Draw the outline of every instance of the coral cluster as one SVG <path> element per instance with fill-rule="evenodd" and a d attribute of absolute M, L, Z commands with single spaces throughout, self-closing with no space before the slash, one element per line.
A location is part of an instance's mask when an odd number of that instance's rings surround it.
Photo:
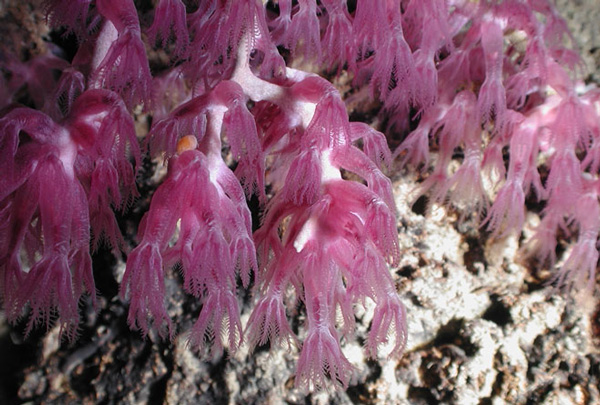
<path fill-rule="evenodd" d="M 76 53 L 68 61 L 57 47 L 28 58 L 2 51 L 0 93 L 0 267 L 2 307 L 11 322 L 29 312 L 26 333 L 40 322 L 50 325 L 56 318 L 67 337 L 74 339 L 80 319 L 78 306 L 84 293 L 96 302 L 90 252 L 103 240 L 128 257 L 120 295 L 129 301 L 129 325 L 146 335 L 152 327 L 164 337 L 173 337 L 177 329 L 165 309 L 165 273 L 175 267 L 181 270 L 184 290 L 201 301 L 202 309 L 189 337 L 192 348 L 219 356 L 225 348 L 233 352 L 242 344 L 301 345 L 296 384 L 312 388 L 348 385 L 353 367 L 341 351 L 340 338 L 355 331 L 354 305 L 370 300 L 376 305 L 365 349 L 374 358 L 381 344 L 389 344 L 393 356 L 401 355 L 407 336 L 406 315 L 388 267 L 396 265 L 400 257 L 391 182 L 383 173 L 396 158 L 402 166 L 432 169 L 417 192 L 435 202 L 453 204 L 466 215 L 477 215 L 496 238 L 524 228 L 526 198 L 533 193 L 545 206 L 542 220 L 526 252 L 554 265 L 557 231 L 577 230 L 578 240 L 555 278 L 560 285 L 593 286 L 600 219 L 598 170 L 600 166 L 599 91 L 585 88 L 575 80 L 580 62 L 564 23 L 548 0 L 465 1 L 457 0 L 321 0 L 272 0 L 159 0 L 151 12 L 139 13 L 132 0 L 45 0 L 44 5 L 50 26 L 75 41 Z M 135 204 L 137 172 L 143 155 L 168 161 L 168 173 L 153 195 L 149 208 L 139 225 L 136 248 L 130 249 L 112 212 Z M 354 94 L 364 92 L 381 106 L 379 112 L 389 131 L 405 139 L 392 155 L 383 134 L 363 123 L 350 122 L 343 98 L 331 82 L 306 70 L 312 65 L 337 76 L 348 75 Z M 256 301 L 246 327 L 241 323 L 237 279 L 243 289 L 252 286 Z M 301 302 L 307 310 L 303 343 L 293 331 L 287 317 Z M 134 118 L 151 120 L 150 130 L 140 142 L 136 136 Z M 248 199 L 258 199 L 262 220 L 253 224 Z"/>

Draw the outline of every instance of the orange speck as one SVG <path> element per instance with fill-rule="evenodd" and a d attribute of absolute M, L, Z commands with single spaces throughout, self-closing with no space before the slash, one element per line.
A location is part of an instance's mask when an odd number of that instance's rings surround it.
<path fill-rule="evenodd" d="M 180 154 L 186 151 L 196 149 L 198 145 L 198 141 L 194 135 L 186 135 L 179 140 L 177 144 L 177 153 Z"/>

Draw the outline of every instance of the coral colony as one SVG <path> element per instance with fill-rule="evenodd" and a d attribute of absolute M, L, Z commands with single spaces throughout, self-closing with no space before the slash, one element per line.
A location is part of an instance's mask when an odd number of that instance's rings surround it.
<path fill-rule="evenodd" d="M 45 0 L 48 24 L 76 41 L 77 53 L 69 62 L 55 45 L 27 59 L 2 51 L 0 61 L 0 269 L 3 312 L 12 323 L 25 317 L 26 335 L 39 325 L 59 324 L 64 337 L 76 338 L 83 295 L 96 306 L 91 254 L 102 242 L 128 257 L 120 295 L 129 302 L 128 324 L 145 335 L 153 328 L 165 339 L 179 332 L 167 313 L 164 278 L 175 266 L 181 271 L 184 290 L 201 302 L 202 308 L 190 334 L 190 347 L 217 356 L 245 344 L 299 346 L 296 385 L 311 388 L 348 385 L 353 368 L 341 350 L 340 338 L 355 331 L 354 306 L 372 300 L 375 310 L 364 349 L 373 358 L 384 343 L 399 357 L 407 340 L 406 315 L 389 269 L 400 258 L 391 181 L 382 173 L 395 165 L 425 171 L 418 193 L 433 202 L 455 206 L 465 215 L 476 215 L 495 238 L 522 231 L 527 196 L 543 203 L 542 220 L 524 252 L 554 266 L 557 232 L 571 232 L 577 239 L 554 279 L 558 285 L 593 288 L 599 229 L 600 93 L 575 81 L 581 63 L 565 24 L 549 0 L 359 0 L 350 4 L 340 0 L 160 0 L 142 22 L 132 0 Z M 168 163 L 168 173 L 153 194 L 149 209 L 139 225 L 135 249 L 121 234 L 114 212 L 137 204 L 136 176 L 145 155 Z M 361 122 L 350 122 L 343 98 L 331 82 L 301 67 L 347 77 L 351 90 L 377 102 L 388 132 L 405 139 L 392 155 L 383 134 Z M 241 323 L 238 290 L 252 287 L 255 302 L 246 326 Z M 293 331 L 287 316 L 302 301 L 307 312 L 302 342 Z M 156 49 L 171 60 L 158 72 L 150 68 L 147 55 Z M 142 140 L 137 136 L 133 118 L 147 117 L 152 126 Z M 247 200 L 258 199 L 262 218 L 254 226 Z"/>

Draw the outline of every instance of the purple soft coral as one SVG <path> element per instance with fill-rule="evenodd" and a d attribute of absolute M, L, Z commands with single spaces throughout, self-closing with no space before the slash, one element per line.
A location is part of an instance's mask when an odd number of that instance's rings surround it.
<path fill-rule="evenodd" d="M 128 139 L 126 129 L 132 129 L 132 120 L 128 114 L 118 117 L 120 112 L 126 111 L 123 103 L 115 94 L 105 90 L 91 90 L 81 95 L 74 103 L 71 115 L 60 125 L 45 114 L 25 108 L 14 109 L 0 120 L 0 151 L 6 159 L 2 166 L 6 175 L 2 181 L 3 191 L 0 195 L 0 204 L 4 221 L 2 243 L 0 254 L 0 271 L 3 282 L 3 298 L 10 320 L 15 321 L 21 314 L 21 309 L 28 303 L 32 311 L 27 327 L 27 334 L 42 319 L 49 327 L 53 318 L 58 315 L 62 331 L 71 339 L 75 337 L 79 321 L 78 304 L 84 292 L 88 293 L 95 304 L 95 290 L 89 250 L 90 228 L 99 235 L 106 232 L 111 243 L 118 243 L 117 238 L 111 238 L 117 231 L 110 205 L 119 206 L 122 200 L 121 189 L 130 194 L 135 193 L 134 170 L 128 160 L 131 150 L 137 157 L 135 137 Z M 102 212 L 107 223 L 93 219 Z M 124 126 L 117 129 L 120 137 L 114 132 L 116 122 L 122 122 Z M 98 179 L 111 182 L 100 185 L 95 183 Z M 95 205 L 95 201 L 105 201 L 105 206 Z M 106 154 L 105 144 L 111 145 L 110 152 Z M 116 121 L 106 120 L 108 113 Z"/>
<path fill-rule="evenodd" d="M 174 337 L 176 329 L 164 282 L 173 267 L 181 268 L 182 288 L 203 306 L 188 339 L 192 347 L 218 357 L 225 350 L 236 351 L 245 339 L 251 345 L 301 346 L 296 385 L 321 388 L 330 383 L 346 388 L 352 380 L 353 366 L 345 356 L 341 342 L 355 333 L 354 305 L 373 301 L 374 311 L 365 352 L 374 358 L 382 345 L 390 346 L 393 357 L 401 354 L 406 342 L 406 314 L 389 267 L 401 264 L 392 183 L 381 171 L 392 168 L 392 156 L 430 173 L 417 190 L 439 204 L 450 203 L 461 211 L 460 221 L 479 215 L 495 239 L 520 231 L 527 223 L 525 202 L 532 193 L 544 208 L 527 253 L 555 265 L 558 230 L 578 231 L 577 242 L 554 280 L 562 286 L 593 285 L 597 252 L 598 183 L 595 179 L 600 163 L 599 91 L 580 87 L 569 72 L 580 60 L 565 45 L 571 39 L 549 0 L 467 1 L 415 0 L 335 0 L 263 1 L 257 0 L 155 1 L 155 10 L 137 10 L 133 0 L 44 0 L 51 25 L 67 24 L 66 33 L 77 38 L 78 51 L 70 64 L 55 46 L 25 61 L 1 52 L 0 107 L 0 270 L 3 306 L 11 322 L 31 308 L 27 330 L 56 318 L 66 335 L 73 339 L 79 322 L 78 302 L 87 294 L 95 301 L 90 252 L 106 241 L 117 255 L 129 253 L 120 296 L 130 299 L 128 322 L 133 329 Z M 114 214 L 135 203 L 137 170 L 142 161 L 137 138 L 143 134 L 152 159 L 167 161 L 167 175 L 155 191 L 138 230 L 139 245 L 131 250 Z M 375 110 L 400 145 L 393 156 L 382 134 L 363 123 L 350 123 L 349 116 L 371 116 Z M 238 307 L 238 277 L 244 289 L 253 286 L 255 305 L 245 326 Z M 306 307 L 305 331 L 292 328 L 289 318 L 300 302 Z M 334 83 L 286 64 L 304 69 L 310 63 L 339 76 Z M 164 49 L 148 53 L 158 42 Z M 247 200 L 257 202 L 252 213 Z"/>

